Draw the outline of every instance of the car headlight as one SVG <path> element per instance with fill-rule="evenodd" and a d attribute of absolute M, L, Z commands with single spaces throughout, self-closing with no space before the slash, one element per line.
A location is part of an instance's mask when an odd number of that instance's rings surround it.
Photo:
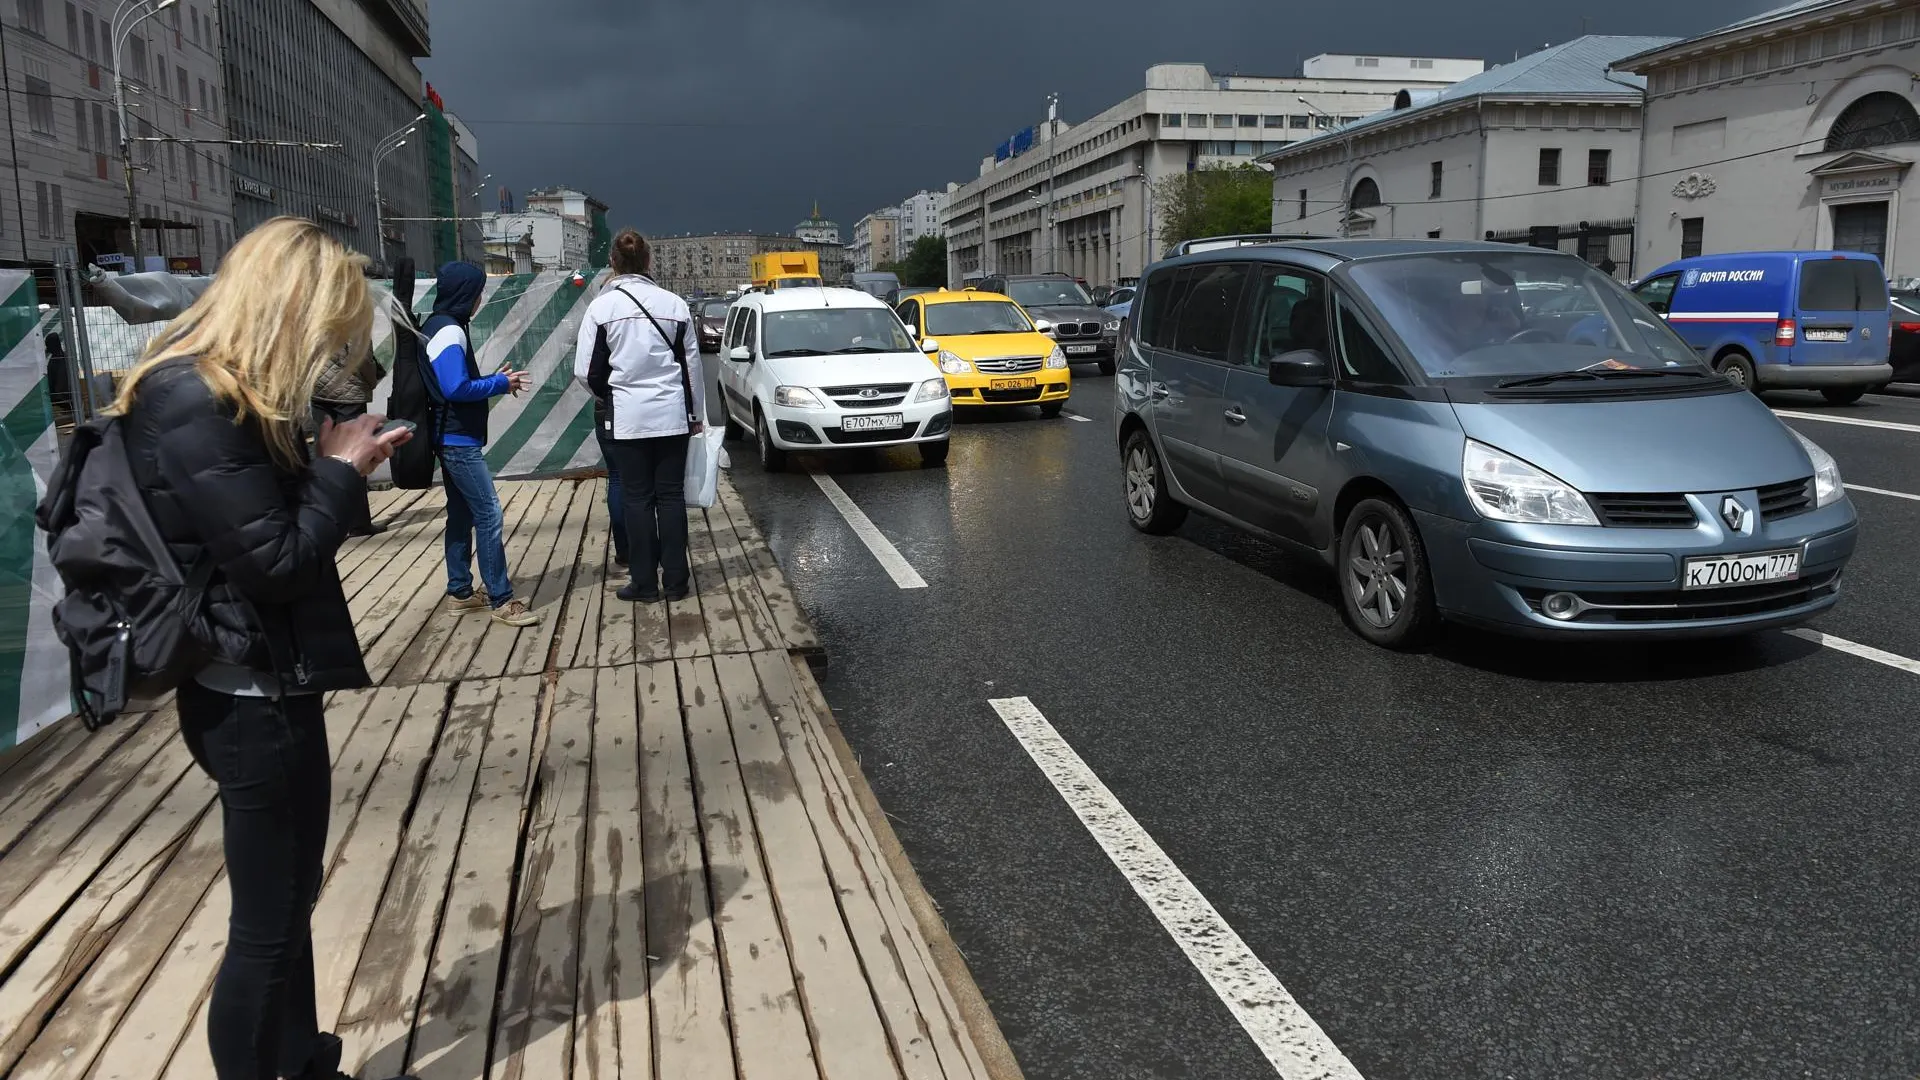
<path fill-rule="evenodd" d="M 1468 439 L 1462 461 L 1463 482 L 1470 502 L 1481 515 L 1492 520 L 1528 523 L 1596 526 L 1600 524 L 1586 499 L 1575 489 L 1531 464 L 1492 447 Z"/>
<path fill-rule="evenodd" d="M 1837 464 L 1831 456 L 1815 443 L 1799 432 L 1789 428 L 1806 451 L 1814 467 L 1815 473 L 1816 507 L 1824 507 L 1836 502 L 1844 496 L 1844 487 Z"/>
<path fill-rule="evenodd" d="M 937 378 L 924 381 L 920 386 L 914 398 L 915 403 L 919 403 L 944 399 L 950 396 L 945 378 Z"/>
<path fill-rule="evenodd" d="M 943 373 L 951 375 L 962 375 L 973 374 L 975 370 L 972 364 L 965 359 L 947 350 L 942 350 L 939 354 L 939 368 Z"/>
<path fill-rule="evenodd" d="M 1104 324 L 1104 330 L 1108 333 L 1117 333 L 1120 326 L 1120 319 L 1117 317 L 1109 317 Z"/>
<path fill-rule="evenodd" d="M 1045 367 L 1051 369 L 1060 369 L 1069 367 L 1065 353 L 1060 346 L 1056 345 L 1045 360 Z"/>
<path fill-rule="evenodd" d="M 825 408 L 819 397 L 809 389 L 791 386 L 777 386 L 774 395 L 775 404 L 786 407 L 809 409 Z"/>

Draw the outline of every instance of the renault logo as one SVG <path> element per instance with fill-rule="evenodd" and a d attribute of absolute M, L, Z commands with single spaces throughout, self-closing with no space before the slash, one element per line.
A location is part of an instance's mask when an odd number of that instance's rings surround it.
<path fill-rule="evenodd" d="M 1720 509 L 1720 515 L 1730 529 L 1735 532 L 1743 532 L 1748 518 L 1749 511 L 1741 501 L 1732 496 L 1727 496 L 1723 499 Z"/>
<path fill-rule="evenodd" d="M 860 390 L 858 396 L 863 399 L 873 399 L 880 397 L 880 392 L 876 389 L 869 387 Z"/>

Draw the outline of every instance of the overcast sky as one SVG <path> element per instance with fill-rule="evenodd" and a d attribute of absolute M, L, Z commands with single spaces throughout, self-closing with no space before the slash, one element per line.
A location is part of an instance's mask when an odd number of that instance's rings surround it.
<path fill-rule="evenodd" d="M 1295 75 L 1303 58 L 1323 52 L 1476 57 L 1494 63 L 1587 33 L 1691 35 L 1779 5 L 1782 0 L 1383 0 L 1310 4 L 1267 0 L 966 0 L 955 3 L 858 0 L 434 0 L 432 57 L 421 66 L 451 110 L 469 121 L 481 143 L 482 171 L 516 192 L 557 183 L 583 188 L 610 205 L 612 222 L 655 234 L 746 230 L 785 231 L 807 215 L 814 200 L 849 233 L 854 219 L 917 191 L 971 178 L 997 143 L 1044 116 L 1046 94 L 1061 94 L 1063 121 L 1078 122 L 1137 92 L 1153 62 L 1203 62 L 1216 73 Z"/>

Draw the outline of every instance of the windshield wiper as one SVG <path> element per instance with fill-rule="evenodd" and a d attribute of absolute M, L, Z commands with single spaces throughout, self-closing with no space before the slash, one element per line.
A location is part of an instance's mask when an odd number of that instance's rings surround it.
<path fill-rule="evenodd" d="M 1671 377 L 1694 378 L 1708 377 L 1703 373 L 1694 371 L 1662 369 L 1599 370 L 1578 369 L 1551 373 L 1504 381 L 1497 384 L 1497 389 L 1509 389 L 1542 386 L 1560 382 L 1581 381 L 1599 381 Z"/>
<path fill-rule="evenodd" d="M 1030 331 L 1014 329 L 996 328 L 973 331 L 966 334 L 954 336 L 968 336 L 998 334 L 1004 334 L 1025 333 Z"/>
<path fill-rule="evenodd" d="M 765 356 L 770 359 L 775 358 L 818 356 L 832 355 L 831 352 L 810 348 L 793 348 L 768 352 Z"/>
<path fill-rule="evenodd" d="M 894 349 L 863 345 L 859 345 L 833 350 L 833 355 L 875 353 L 898 352 L 912 351 L 907 349 Z"/>

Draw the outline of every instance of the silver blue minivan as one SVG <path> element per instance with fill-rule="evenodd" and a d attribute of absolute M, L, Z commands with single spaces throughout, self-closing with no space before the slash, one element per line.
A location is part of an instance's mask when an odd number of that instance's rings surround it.
<path fill-rule="evenodd" d="M 1201 252 L 1157 263 L 1146 272 L 1119 350 L 1116 413 L 1128 518 L 1143 533 L 1169 533 L 1194 509 L 1324 561 L 1337 576 L 1345 620 L 1364 638 L 1387 647 L 1413 646 L 1446 619 L 1539 636 L 1705 636 L 1741 633 L 1800 622 L 1833 604 L 1856 540 L 1856 517 L 1832 458 L 1719 373 L 1623 287 L 1572 255 L 1512 245 L 1394 240 L 1303 240 Z"/>

